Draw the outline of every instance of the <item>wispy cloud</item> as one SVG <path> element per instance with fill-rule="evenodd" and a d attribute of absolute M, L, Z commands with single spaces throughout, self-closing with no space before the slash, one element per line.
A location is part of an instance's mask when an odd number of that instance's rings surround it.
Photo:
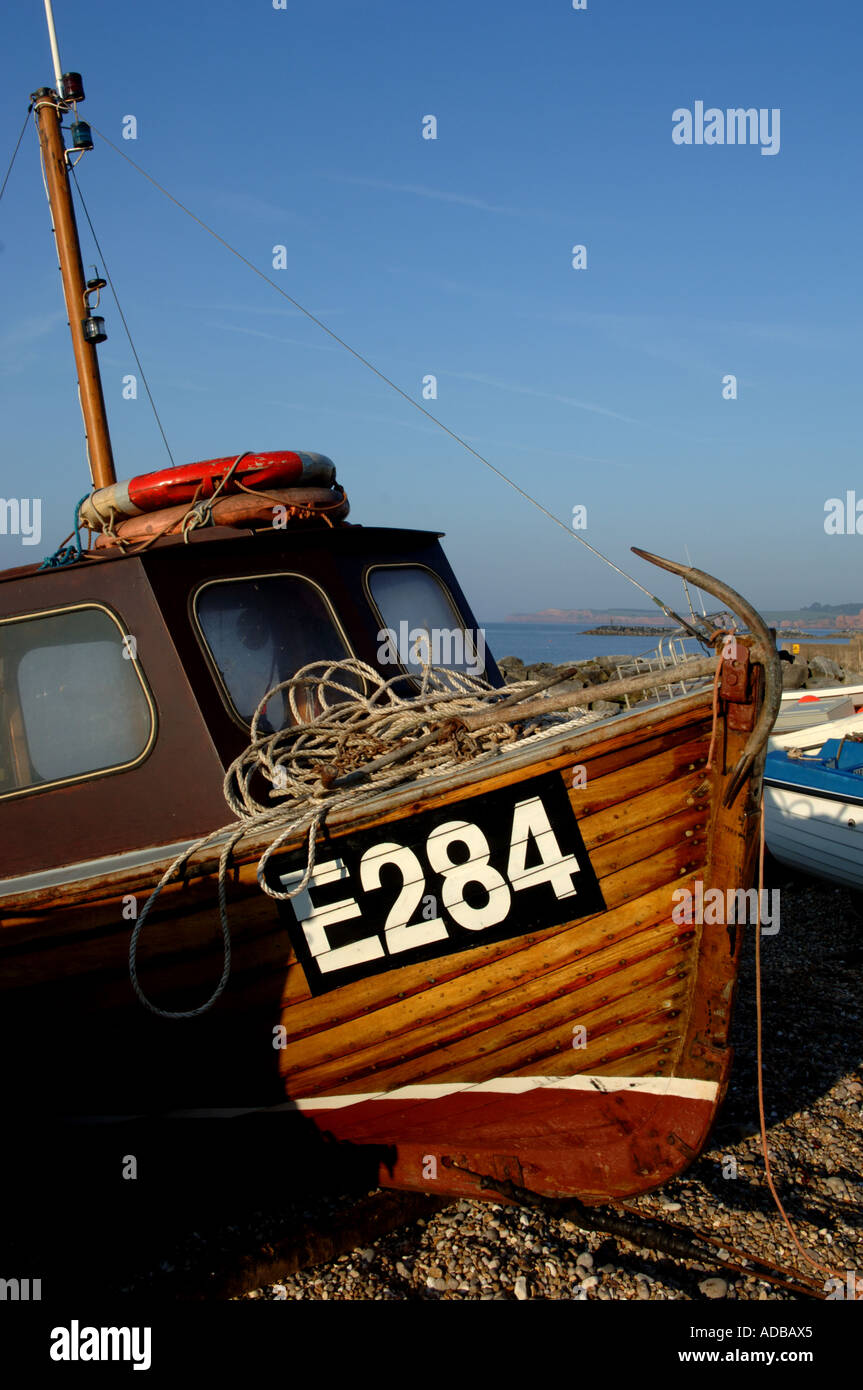
<path fill-rule="evenodd" d="M 492 387 L 510 394 L 519 394 L 552 401 L 585 411 L 633 425 L 643 427 L 645 422 L 637 420 L 597 404 L 583 401 L 564 395 L 548 392 L 534 388 L 503 382 L 487 376 L 473 373 L 442 371 L 440 374 Z"/>
<path fill-rule="evenodd" d="M 253 194 L 240 191 L 223 190 L 212 191 L 209 196 L 214 206 L 232 212 L 240 213 L 244 216 L 252 218 L 273 220 L 281 222 L 288 220 L 295 222 L 302 220 L 295 209 L 277 204 Z"/>
<path fill-rule="evenodd" d="M 307 340 L 300 340 L 247 327 L 243 327 L 237 324 L 206 322 L 201 326 L 211 328 L 227 334 L 241 334 L 284 344 L 295 345 L 308 349 L 334 353 L 337 349 L 329 344 Z M 319 335 L 321 330 L 315 330 Z"/>
<path fill-rule="evenodd" d="M 453 377 L 492 387 L 510 394 L 524 395 L 553 402 L 643 429 L 683 439 L 690 443 L 709 446 L 715 443 L 715 439 L 696 436 L 681 431 L 663 421 L 651 422 L 637 419 L 595 403 L 583 401 L 566 395 L 544 391 L 539 389 L 501 381 L 480 374 L 452 372 L 441 370 L 440 375 Z"/>
<path fill-rule="evenodd" d="M 217 302 L 193 303 L 187 301 L 181 303 L 179 307 L 200 312 L 213 312 L 230 314 L 241 321 L 251 314 L 276 317 L 307 319 L 306 315 L 299 310 L 288 306 L 276 304 L 224 303 Z M 315 307 L 311 312 L 324 321 L 339 314 L 343 310 L 327 307 Z"/>
<path fill-rule="evenodd" d="M 327 417 L 341 417 L 410 430 L 440 440 L 442 448 L 450 449 L 459 447 L 451 437 L 444 438 L 438 424 L 404 413 L 397 402 L 391 415 L 352 410 L 344 407 L 334 407 L 328 402 L 324 408 Z M 627 467 L 616 460 L 583 455 L 570 450 L 559 450 L 540 447 L 533 443 L 521 445 L 510 439 L 498 440 L 466 432 L 461 435 L 467 445 L 489 456 L 489 461 L 497 466 L 492 452 L 497 449 L 513 452 L 528 453 L 533 457 L 540 456 L 555 457 L 575 462 Z M 295 410 L 308 413 L 310 409 L 309 402 L 276 401 L 269 399 L 266 403 L 288 410 Z"/>
<path fill-rule="evenodd" d="M 325 175 L 334 181 L 372 188 L 395 193 L 411 195 L 433 200 L 457 204 L 496 214 L 520 217 L 526 216 L 533 217 L 539 215 L 535 208 L 514 207 L 496 204 L 473 196 L 436 189 L 417 184 L 402 184 L 381 180 L 352 176 Z"/>
<path fill-rule="evenodd" d="M 383 425 L 388 428 L 397 427 L 432 436 L 439 436 L 439 431 L 432 422 L 424 423 L 420 419 L 401 412 L 396 405 L 390 414 L 382 414 L 353 410 L 348 408 L 333 406 L 329 401 L 316 406 L 307 401 L 295 402 L 268 398 L 262 403 L 277 406 L 282 409 L 300 411 L 307 415 L 311 415 L 318 411 L 327 418 L 340 417 Z"/>

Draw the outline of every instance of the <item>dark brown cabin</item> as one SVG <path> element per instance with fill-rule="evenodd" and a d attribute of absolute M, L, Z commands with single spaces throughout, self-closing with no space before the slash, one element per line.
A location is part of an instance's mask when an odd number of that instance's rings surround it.
<path fill-rule="evenodd" d="M 120 855 L 127 864 L 144 863 L 151 847 L 181 844 L 225 823 L 229 816 L 222 789 L 224 771 L 250 741 L 250 719 L 265 692 L 311 661 L 354 656 L 390 678 L 403 672 L 407 694 L 411 665 L 393 664 L 379 637 L 383 629 L 399 630 L 399 624 L 467 632 L 468 663 L 475 650 L 476 621 L 434 533 L 358 526 L 316 526 L 243 532 L 217 527 L 193 533 L 188 544 L 172 536 L 135 555 L 114 554 L 49 571 L 27 566 L 0 576 L 0 834 L 3 879 L 33 877 L 22 889 L 75 878 L 75 868 Z M 494 662 L 481 646 L 487 679 L 502 683 Z M 286 714 L 281 699 L 267 714 L 277 727 Z M 457 645 L 448 664 L 459 665 Z"/>

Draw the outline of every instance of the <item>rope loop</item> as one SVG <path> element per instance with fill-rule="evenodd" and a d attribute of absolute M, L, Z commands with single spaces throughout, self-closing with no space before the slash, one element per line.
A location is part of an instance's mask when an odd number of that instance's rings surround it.
<path fill-rule="evenodd" d="M 360 805 L 389 789 L 452 769 L 456 764 L 494 756 L 529 732 L 553 732 L 563 725 L 594 720 L 601 717 L 583 708 L 526 717 L 509 700 L 542 690 L 542 682 L 528 681 L 498 689 L 482 678 L 453 668 L 426 666 L 413 678 L 401 672 L 389 679 L 360 659 L 314 661 L 268 691 L 253 713 L 249 747 L 227 768 L 222 789 L 234 819 L 230 824 L 199 839 L 172 862 L 146 902 L 131 934 L 129 962 L 131 984 L 140 1002 L 160 1018 L 195 1018 L 214 1007 L 227 985 L 231 966 L 231 942 L 227 901 L 227 873 L 235 846 L 245 837 L 264 834 L 268 843 L 257 864 L 257 881 L 263 893 L 278 901 L 289 901 L 307 889 L 316 864 L 316 842 L 326 818 L 333 810 Z M 223 973 L 209 998 L 199 1007 L 181 1011 L 164 1010 L 148 999 L 138 980 L 137 957 L 143 928 L 164 887 L 182 873 L 192 856 L 225 837 L 218 868 L 218 902 L 223 951 Z M 306 865 L 298 884 L 282 892 L 266 880 L 269 861 L 287 843 L 305 841 Z M 465 724 L 465 716 L 493 709 L 504 698 L 507 704 L 497 720 L 473 732 Z M 283 720 L 273 729 L 267 711 L 281 698 Z"/>

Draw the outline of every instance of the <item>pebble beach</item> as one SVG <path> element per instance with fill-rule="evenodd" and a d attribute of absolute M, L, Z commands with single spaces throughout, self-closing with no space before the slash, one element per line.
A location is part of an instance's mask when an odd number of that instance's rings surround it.
<path fill-rule="evenodd" d="M 850 892 L 775 870 L 771 885 L 783 893 L 780 933 L 762 940 L 765 1105 L 774 1184 L 802 1245 L 825 1269 L 813 1270 L 795 1248 L 767 1187 L 757 1121 L 754 942 L 749 928 L 733 1027 L 735 1058 L 729 1089 L 710 1143 L 693 1165 L 677 1180 L 628 1204 L 642 1215 L 710 1232 L 731 1247 L 816 1277 L 819 1283 L 863 1267 L 863 1075 L 860 1062 L 863 924 Z M 429 1219 L 341 1257 L 246 1294 L 247 1298 L 282 1300 L 740 1300 L 794 1301 L 797 1296 L 748 1274 L 740 1276 L 590 1233 L 532 1210 L 507 1204 L 459 1200 Z"/>

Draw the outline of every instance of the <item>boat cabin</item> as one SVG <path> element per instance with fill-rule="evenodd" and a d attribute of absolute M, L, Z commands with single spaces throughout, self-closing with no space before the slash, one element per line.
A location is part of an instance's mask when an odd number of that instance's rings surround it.
<path fill-rule="evenodd" d="M 110 550 L 57 569 L 20 568 L 0 575 L 0 839 L 4 847 L 2 877 L 24 890 L 89 876 L 105 860 L 114 868 L 146 864 L 154 847 L 179 846 L 225 823 L 224 771 L 250 742 L 252 715 L 266 692 L 311 662 L 356 657 L 388 679 L 402 674 L 404 695 L 415 688 L 422 658 L 503 683 L 435 533 L 348 525 L 317 525 L 242 531 L 216 526 L 162 539 L 132 555 Z M 262 729 L 281 728 L 294 717 L 279 695 L 266 706 Z"/>

